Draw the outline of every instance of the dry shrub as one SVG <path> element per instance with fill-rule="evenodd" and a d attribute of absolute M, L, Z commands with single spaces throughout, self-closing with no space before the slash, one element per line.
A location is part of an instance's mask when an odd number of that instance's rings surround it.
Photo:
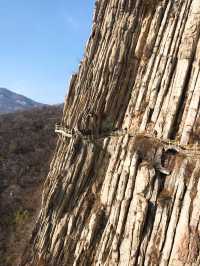
<path fill-rule="evenodd" d="M 173 193 L 173 191 L 170 191 L 166 189 L 164 189 L 159 193 L 157 201 L 158 203 L 159 204 L 163 207 L 168 204 L 169 204 L 170 200 L 171 201 Z"/>
<path fill-rule="evenodd" d="M 155 153 L 155 151 L 159 146 L 160 144 L 158 140 L 152 138 L 148 138 L 147 136 L 141 134 L 137 136 L 136 135 L 134 146 L 135 150 L 137 150 L 141 158 L 142 159 L 146 160 L 150 160 L 150 162 L 153 158 Z"/>
<path fill-rule="evenodd" d="M 149 15 L 150 13 L 154 13 L 156 8 L 161 1 L 162 3 L 162 0 L 143 0 L 144 13 L 145 15 Z"/>

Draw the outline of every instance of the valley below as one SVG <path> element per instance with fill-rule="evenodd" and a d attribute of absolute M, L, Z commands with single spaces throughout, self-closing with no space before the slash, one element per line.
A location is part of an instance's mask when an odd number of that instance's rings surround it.
<path fill-rule="evenodd" d="M 21 256 L 31 236 L 33 228 L 40 210 L 41 202 L 42 189 L 44 181 L 49 169 L 49 166 L 53 151 L 56 146 L 56 141 L 57 137 L 54 132 L 55 123 L 59 121 L 62 113 L 62 106 L 53 106 L 51 107 L 43 107 L 39 109 L 34 109 L 27 111 L 22 111 L 9 114 L 4 114 L 0 115 L 0 218 L 0 266 L 14 266 L 19 265 Z"/>

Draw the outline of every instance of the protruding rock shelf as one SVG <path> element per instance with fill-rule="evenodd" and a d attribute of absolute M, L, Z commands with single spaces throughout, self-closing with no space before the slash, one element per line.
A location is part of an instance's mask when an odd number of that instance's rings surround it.
<path fill-rule="evenodd" d="M 31 240 L 24 254 L 21 265 L 31 266 L 120 265 L 125 266 L 142 265 L 146 266 L 155 265 L 168 266 L 188 265 L 196 266 L 200 265 L 200 178 L 200 161 L 198 157 L 190 156 L 178 150 L 176 143 L 183 147 L 194 147 L 199 145 L 200 107 L 200 0 L 134 0 L 98 0 L 96 5 L 91 36 L 87 44 L 84 57 L 79 67 L 78 73 L 72 76 L 68 96 L 65 103 L 62 125 L 67 128 L 81 129 L 94 131 L 117 128 L 121 130 L 134 131 L 154 137 L 151 138 L 140 138 L 136 141 L 127 134 L 112 138 L 104 138 L 98 141 L 82 142 L 80 137 L 59 139 L 49 174 L 44 187 L 42 209 Z M 168 140 L 173 146 L 165 145 L 161 148 L 157 139 Z"/>

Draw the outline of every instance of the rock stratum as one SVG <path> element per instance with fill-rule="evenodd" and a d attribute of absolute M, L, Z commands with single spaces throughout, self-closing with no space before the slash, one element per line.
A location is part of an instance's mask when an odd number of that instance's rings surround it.
<path fill-rule="evenodd" d="M 199 155 L 200 91 L 200 0 L 161 1 L 157 0 L 102 0 L 96 2 L 91 35 L 87 44 L 84 57 L 77 73 L 72 76 L 68 96 L 65 102 L 62 124 L 62 128 L 70 130 L 73 134 L 64 135 L 61 133 L 44 187 L 41 211 L 30 241 L 24 253 L 21 264 L 28 266 L 111 265 L 164 265 L 200 265 L 200 204 L 200 159 Z M 127 134 L 108 134 L 101 138 L 96 137 L 103 132 L 113 132 L 117 130 Z M 188 151 L 182 153 L 179 147 Z M 90 134 L 89 138 L 84 136 Z"/>

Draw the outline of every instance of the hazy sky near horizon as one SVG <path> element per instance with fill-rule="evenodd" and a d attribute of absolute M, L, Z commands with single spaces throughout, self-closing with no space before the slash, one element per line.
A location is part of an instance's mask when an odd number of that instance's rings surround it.
<path fill-rule="evenodd" d="M 40 102 L 52 104 L 63 102 L 67 91 L 67 87 L 71 74 L 77 70 L 80 61 L 83 55 L 85 44 L 90 34 L 94 3 L 94 0 L 83 0 L 85 1 L 75 0 L 71 1 L 65 0 L 6 0 L 0 0 L 0 34 L 1 38 L 0 45 L 0 87 L 4 87 L 31 98 Z"/>

